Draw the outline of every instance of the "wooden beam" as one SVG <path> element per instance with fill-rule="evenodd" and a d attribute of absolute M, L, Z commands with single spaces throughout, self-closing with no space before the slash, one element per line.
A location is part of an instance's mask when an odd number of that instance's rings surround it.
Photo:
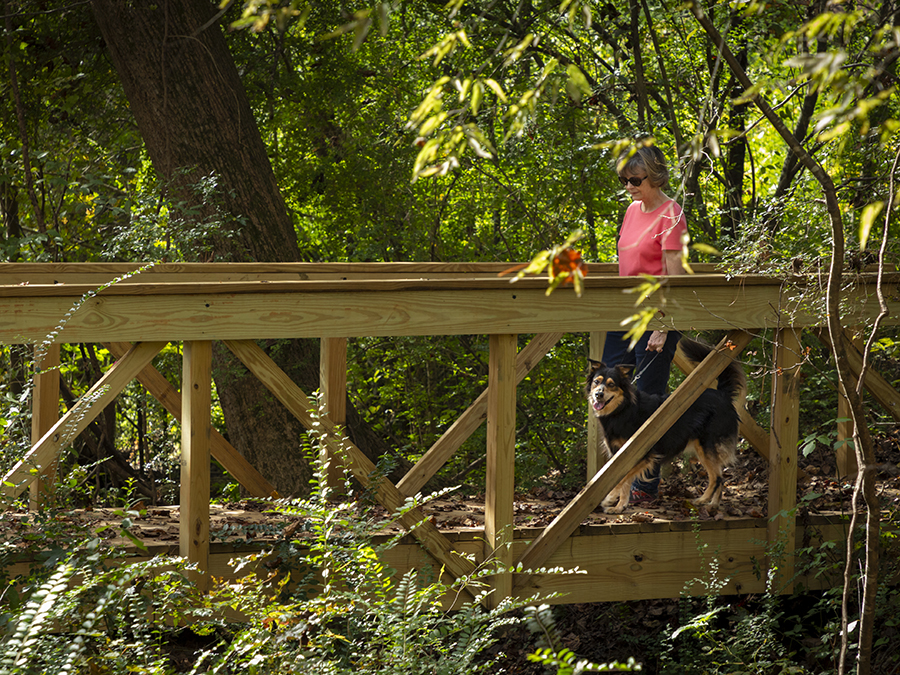
<path fill-rule="evenodd" d="M 212 347 L 210 341 L 184 342 L 183 350 L 182 407 L 180 511 L 179 545 L 180 555 L 197 565 L 197 572 L 190 575 L 202 590 L 209 590 L 210 516 L 209 512 L 210 492 L 211 384 Z"/>
<path fill-rule="evenodd" d="M 214 427 L 211 431 L 211 456 L 241 485 L 252 495 L 259 498 L 276 498 L 280 496 L 277 491 L 221 434 Z M 147 366 L 135 377 L 177 422 L 182 422 L 182 407 L 181 395 L 158 370 L 151 366 Z M 131 343 L 104 343 L 104 347 L 116 358 L 120 358 L 132 347 Z"/>
<path fill-rule="evenodd" d="M 866 372 L 864 387 L 875 399 L 892 417 L 896 423 L 900 424 L 900 393 L 881 375 L 869 365 Z M 861 351 L 854 342 L 853 337 L 845 330 L 845 340 L 847 360 L 849 366 L 855 377 L 858 378 L 862 369 L 863 358 Z M 830 348 L 831 344 L 827 329 L 823 328 L 813 328 L 813 332 L 824 344 Z"/>
<path fill-rule="evenodd" d="M 72 406 L 10 471 L 3 477 L 2 492 L 8 496 L 17 497 L 34 477 L 34 472 L 41 473 L 57 460 L 59 452 L 83 431 L 108 404 L 112 402 L 134 377 L 149 364 L 167 342 L 147 342 L 134 345 L 120 360 L 113 364 L 95 385 Z"/>
<path fill-rule="evenodd" d="M 718 376 L 731 361 L 752 339 L 751 335 L 739 330 L 730 332 L 651 417 L 619 450 L 615 455 L 526 549 L 518 561 L 526 570 L 540 568 L 559 547 L 577 528 L 585 518 L 652 446 Z M 525 574 L 516 587 L 528 583 Z"/>
<path fill-rule="evenodd" d="M 378 475 L 376 466 L 358 447 L 348 441 L 338 444 L 334 437 L 334 426 L 328 418 L 314 420 L 309 412 L 310 404 L 309 398 L 274 362 L 254 341 L 226 341 L 226 345 L 244 364 L 288 409 L 306 428 L 312 428 L 314 423 L 320 424 L 326 435 L 326 442 L 331 443 L 333 451 L 342 458 L 351 474 L 365 487 L 372 491 L 377 501 L 392 513 L 406 507 L 406 498 L 388 479 Z M 419 506 L 405 512 L 399 521 L 405 528 L 409 529 L 436 561 L 457 578 L 470 575 L 475 569 L 473 563 L 454 552 L 449 541 L 426 517 Z"/>
<path fill-rule="evenodd" d="M 488 407 L 488 389 L 485 389 L 468 408 L 408 472 L 398 483 L 397 487 L 404 495 L 411 496 L 419 492 L 422 488 L 486 419 Z M 562 337 L 564 333 L 536 334 L 526 347 L 517 355 L 515 364 L 516 384 L 520 383 L 525 377 Z"/>
<path fill-rule="evenodd" d="M 320 388 L 326 413 L 335 426 L 343 426 L 346 422 L 347 376 L 347 338 L 321 338 L 320 343 Z M 337 487 L 344 476 L 338 462 L 330 453 L 327 445 L 323 445 L 320 450 L 322 462 L 327 462 L 326 483 L 329 487 Z"/>
<path fill-rule="evenodd" d="M 770 442 L 769 435 L 752 417 L 748 411 L 742 406 L 739 411 L 740 419 L 740 426 L 739 433 L 745 438 L 752 448 L 765 458 L 768 459 Z M 673 360 L 676 366 L 686 374 L 690 374 L 696 366 L 687 360 L 680 351 L 677 351 Z"/>
<path fill-rule="evenodd" d="M 60 343 L 53 343 L 44 348 L 37 346 L 34 351 L 35 361 L 34 387 L 32 394 L 31 442 L 33 446 L 58 422 L 60 415 L 60 383 L 59 376 L 60 354 Z M 38 510 L 51 492 L 56 478 L 57 467 L 55 462 L 43 470 L 30 486 L 29 510 Z"/>
<path fill-rule="evenodd" d="M 795 517 L 797 486 L 797 455 L 799 436 L 800 365 L 803 359 L 798 329 L 783 328 L 776 331 L 772 395 L 771 432 L 771 442 L 769 462 L 768 543 L 770 551 L 777 551 L 780 557 L 776 560 L 770 559 L 770 563 L 778 567 L 777 583 L 780 589 L 776 592 L 789 592 L 794 568 L 794 554 L 796 532 Z"/>
<path fill-rule="evenodd" d="M 524 279 L 516 285 L 500 279 L 462 280 L 412 280 L 259 282 L 202 284 L 164 285 L 116 284 L 80 304 L 59 333 L 58 341 L 85 342 L 148 340 L 186 340 L 377 336 L 581 332 L 619 329 L 619 318 L 634 312 L 632 296 L 619 291 L 634 285 L 635 278 L 586 279 L 587 290 L 579 299 L 570 288 L 560 288 L 547 298 L 545 279 Z M 718 275 L 682 275 L 668 279 L 663 291 L 667 302 L 665 324 L 701 330 L 721 328 L 724 323 L 750 329 L 777 325 L 779 314 L 773 307 L 790 314 L 796 325 L 815 325 L 821 318 L 786 298 L 778 280 L 745 277 L 731 279 Z M 37 341 L 59 328 L 59 319 L 73 307 L 72 289 L 62 284 L 54 286 L 0 286 L 0 343 Z M 848 290 L 847 303 L 854 313 L 848 320 L 863 323 L 878 310 L 862 285 Z M 900 299 L 895 284 L 886 289 L 890 304 L 889 325 L 900 321 Z"/>
<path fill-rule="evenodd" d="M 484 554 L 486 559 L 492 558 L 508 570 L 513 564 L 512 542 L 514 533 L 515 443 L 516 409 L 516 361 L 517 335 L 490 335 L 487 435 L 487 456 L 485 486 L 485 531 Z M 512 594 L 512 573 L 506 572 L 493 575 L 490 581 L 493 592 L 487 599 L 488 607 L 493 608 Z"/>
<path fill-rule="evenodd" d="M 591 479 L 613 455 L 606 441 L 601 421 L 596 416 L 590 403 L 586 403 L 587 415 L 587 443 L 586 456 L 587 480 Z M 603 353 L 605 347 L 606 331 L 589 333 L 589 359 L 596 361 L 602 361 Z"/>

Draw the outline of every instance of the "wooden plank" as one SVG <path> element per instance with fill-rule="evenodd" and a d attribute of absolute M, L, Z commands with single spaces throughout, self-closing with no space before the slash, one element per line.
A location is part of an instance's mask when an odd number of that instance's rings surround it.
<path fill-rule="evenodd" d="M 743 406 L 739 409 L 740 421 L 740 427 L 739 432 L 751 446 L 755 450 L 762 456 L 768 460 L 769 454 L 770 441 L 769 434 L 755 421 L 747 410 Z M 689 362 L 680 351 L 677 351 L 673 360 L 676 366 L 686 374 L 692 372 L 695 367 L 693 363 Z"/>
<path fill-rule="evenodd" d="M 137 275 L 123 279 L 120 283 L 141 283 L 163 281 L 189 281 L 193 282 L 258 280 L 262 281 L 285 280 L 408 278 L 457 278 L 463 276 L 479 276 L 494 277 L 512 267 L 515 263 L 452 262 L 448 263 L 401 262 L 397 263 L 171 263 L 157 264 Z M 53 285 L 85 284 L 99 286 L 125 275 L 132 274 L 144 264 L 138 263 L 0 263 L 0 285 L 36 284 Z M 618 276 L 618 266 L 614 263 L 591 263 L 590 276 Z M 714 273 L 717 267 L 711 264 L 694 265 L 697 273 Z"/>
<path fill-rule="evenodd" d="M 787 590 L 781 592 L 790 592 L 794 566 L 793 555 L 796 535 L 795 516 L 797 485 L 797 455 L 799 436 L 800 365 L 803 359 L 799 331 L 793 328 L 784 328 L 776 331 L 772 393 L 771 442 L 769 462 L 768 535 L 769 548 L 780 553 L 780 559 L 770 560 L 770 564 L 777 565 L 778 573 L 776 584 L 779 588 L 784 585 Z"/>
<path fill-rule="evenodd" d="M 299 284 L 295 292 L 251 293 L 200 293 L 188 295 L 153 295 L 137 298 L 103 294 L 85 301 L 64 326 L 57 340 L 70 342 L 156 340 L 259 339 L 409 335 L 432 335 L 579 332 L 619 329 L 619 317 L 633 313 L 633 297 L 602 283 L 579 298 L 568 288 L 559 289 L 547 297 L 544 285 L 533 279 L 529 285 L 504 284 L 486 289 L 439 290 L 435 281 L 430 290 L 402 289 L 315 292 Z M 666 325 L 700 330 L 721 328 L 724 322 L 750 329 L 777 325 L 779 314 L 772 308 L 779 307 L 797 317 L 797 325 L 815 325 L 817 316 L 791 304 L 777 285 L 735 286 L 732 280 L 716 279 L 717 286 L 666 285 Z M 0 342 L 13 343 L 40 340 L 59 326 L 59 318 L 72 308 L 71 299 L 63 297 L 0 297 Z M 876 307 L 862 296 L 864 289 L 848 292 L 848 304 L 860 315 L 874 312 Z M 894 305 L 890 322 L 900 321 L 900 297 Z"/>
<path fill-rule="evenodd" d="M 343 426 L 346 422 L 347 374 L 347 338 L 321 338 L 320 343 L 320 388 L 326 413 L 334 426 Z M 328 465 L 325 478 L 326 484 L 333 488 L 341 484 L 343 476 L 340 465 L 330 452 L 327 445 L 323 445 L 320 452 L 320 459 Z"/>
<path fill-rule="evenodd" d="M 60 383 L 59 376 L 60 354 L 60 343 L 53 343 L 45 347 L 37 346 L 34 351 L 35 365 L 34 385 L 32 397 L 31 444 L 35 444 L 58 422 L 60 415 Z M 30 484 L 30 493 L 29 510 L 38 510 L 51 491 L 56 478 L 57 468 L 56 463 L 52 463 Z"/>
<path fill-rule="evenodd" d="M 185 342 L 183 348 L 181 464 L 179 545 L 180 555 L 197 566 L 197 571 L 190 576 L 201 589 L 209 590 L 209 578 L 210 516 L 209 512 L 210 492 L 211 376 L 212 346 L 209 341 Z"/>
<path fill-rule="evenodd" d="M 541 567 L 628 471 L 688 408 L 704 390 L 708 388 L 726 366 L 753 339 L 750 334 L 737 330 L 729 333 L 663 404 L 657 411 L 595 476 L 527 548 L 517 562 L 527 570 Z M 526 575 L 522 575 L 517 587 L 527 582 Z"/>
<path fill-rule="evenodd" d="M 864 387 L 875 399 L 892 417 L 896 423 L 900 424 L 900 394 L 883 376 L 873 369 L 870 364 L 867 369 Z M 846 346 L 847 362 L 854 376 L 858 378 L 862 368 L 863 359 L 861 350 L 850 335 L 845 332 L 846 336 Z M 829 349 L 831 344 L 827 329 L 823 328 L 814 328 L 813 332 Z"/>
<path fill-rule="evenodd" d="M 490 335 L 487 435 L 487 456 L 485 486 L 485 559 L 492 558 L 508 570 L 513 564 L 512 544 L 514 528 L 514 519 L 516 396 L 516 361 L 517 335 Z M 508 572 L 493 575 L 490 580 L 493 592 L 487 599 L 488 607 L 493 608 L 512 594 L 512 574 Z"/>
<path fill-rule="evenodd" d="M 276 498 L 280 496 L 276 489 L 214 427 L 211 431 L 211 454 L 233 478 L 252 495 L 259 498 Z M 135 377 L 163 406 L 180 424 L 182 416 L 182 407 L 181 395 L 160 372 L 151 366 L 147 366 Z M 132 347 L 131 343 L 104 343 L 104 347 L 116 358 L 120 358 Z"/>
<path fill-rule="evenodd" d="M 84 430 L 96 417 L 158 353 L 165 346 L 165 342 L 138 343 L 108 370 L 101 378 L 31 449 L 3 478 L 2 492 L 8 496 L 17 497 L 33 478 L 33 471 L 41 472 L 55 462 L 60 451 Z"/>
<path fill-rule="evenodd" d="M 226 341 L 226 345 L 244 364 L 288 409 L 305 426 L 311 429 L 314 421 L 309 412 L 310 403 L 308 397 L 265 353 L 254 341 Z M 410 530 L 437 562 L 457 578 L 471 574 L 475 569 L 472 563 L 454 552 L 449 541 L 425 516 L 418 506 L 406 512 L 399 522 Z M 333 449 L 343 460 L 352 474 L 363 486 L 372 491 L 377 501 L 393 513 L 406 506 L 406 497 L 388 480 L 379 476 L 374 463 L 354 444 L 346 441 L 339 447 L 335 445 Z M 335 430 L 328 417 L 315 420 L 323 428 L 328 438 L 333 438 Z"/>
<path fill-rule="evenodd" d="M 587 444 L 586 455 L 587 481 L 592 478 L 613 455 L 606 441 L 601 421 L 596 417 L 590 404 L 586 402 L 587 416 Z M 596 361 L 602 361 L 607 331 L 589 332 L 589 359 Z"/>
<path fill-rule="evenodd" d="M 485 389 L 468 408 L 408 472 L 398 483 L 397 487 L 404 495 L 411 496 L 419 492 L 422 488 L 486 419 L 488 407 L 488 389 Z M 525 377 L 562 337 L 564 333 L 537 334 L 516 357 L 516 384 L 520 383 Z"/>

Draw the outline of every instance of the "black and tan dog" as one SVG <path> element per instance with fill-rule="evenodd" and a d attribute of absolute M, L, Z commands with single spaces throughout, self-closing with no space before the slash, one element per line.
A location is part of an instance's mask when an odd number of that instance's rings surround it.
<path fill-rule="evenodd" d="M 740 364 L 733 362 L 718 376 L 717 389 L 706 389 L 679 419 L 627 474 L 602 502 L 606 513 L 621 513 L 629 502 L 632 481 L 639 476 L 646 476 L 655 467 L 670 461 L 692 446 L 708 475 L 709 483 L 704 494 L 693 503 L 707 505 L 710 511 L 717 511 L 724 486 L 723 469 L 735 461 L 739 422 L 738 406 L 743 405 L 746 389 L 746 379 Z M 596 416 L 600 419 L 610 448 L 615 452 L 633 435 L 660 406 L 667 397 L 639 392 L 630 379 L 630 366 L 607 366 L 601 362 L 591 361 L 586 386 L 586 393 Z M 711 347 L 683 337 L 678 346 L 688 360 L 698 363 L 710 353 Z"/>

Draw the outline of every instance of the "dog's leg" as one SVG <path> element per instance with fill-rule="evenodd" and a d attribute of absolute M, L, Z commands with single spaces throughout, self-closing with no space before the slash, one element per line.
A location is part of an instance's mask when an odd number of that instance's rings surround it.
<path fill-rule="evenodd" d="M 707 451 L 698 442 L 695 446 L 698 458 L 706 471 L 708 476 L 708 484 L 704 493 L 692 503 L 699 505 L 706 505 L 710 512 L 717 512 L 724 487 L 724 465 L 721 460 L 722 453 L 715 447 Z"/>
<path fill-rule="evenodd" d="M 608 514 L 621 514 L 629 504 L 631 493 L 631 486 L 635 478 L 641 475 L 646 471 L 653 467 L 654 462 L 645 458 L 639 462 L 634 468 L 630 470 L 622 480 L 607 497 L 603 500 L 604 512 Z"/>

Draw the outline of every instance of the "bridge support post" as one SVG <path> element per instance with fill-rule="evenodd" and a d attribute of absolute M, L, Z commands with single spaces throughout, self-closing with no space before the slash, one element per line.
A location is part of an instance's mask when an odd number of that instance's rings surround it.
<path fill-rule="evenodd" d="M 59 420 L 60 383 L 59 376 L 60 354 L 60 343 L 52 343 L 43 350 L 39 346 L 35 348 L 35 365 L 34 386 L 32 403 L 31 438 L 32 446 L 36 445 L 40 440 Z M 53 461 L 30 485 L 30 493 L 29 506 L 30 510 L 37 510 L 43 504 L 55 481 L 57 473 L 57 463 Z"/>
<path fill-rule="evenodd" d="M 791 579 L 794 575 L 794 555 L 796 531 L 797 451 L 799 439 L 799 423 L 800 366 L 802 358 L 799 329 L 789 327 L 776 330 L 775 344 L 769 464 L 768 534 L 769 554 L 769 566 L 776 565 L 775 592 L 791 592 Z"/>
<path fill-rule="evenodd" d="M 607 445 L 600 421 L 593 412 L 591 405 L 587 404 L 588 415 L 587 426 L 586 477 L 589 482 L 594 476 L 606 463 L 610 459 L 611 454 Z M 606 331 L 598 331 L 589 333 L 589 359 L 596 361 L 602 360 L 606 337 Z"/>
<path fill-rule="evenodd" d="M 183 342 L 181 467 L 180 506 L 180 554 L 190 562 L 197 564 L 197 573 L 191 577 L 202 590 L 209 590 L 209 575 L 210 516 L 209 511 L 210 489 L 211 390 L 211 361 L 212 353 L 210 341 Z"/>
<path fill-rule="evenodd" d="M 514 491 L 516 400 L 516 369 L 517 335 L 490 335 L 489 377 L 487 419 L 487 449 L 485 507 L 485 558 L 492 558 L 508 570 L 514 562 L 512 546 L 514 530 Z M 511 572 L 501 572 L 492 577 L 493 593 L 487 598 L 488 607 L 496 607 L 499 602 L 512 594 L 513 581 Z"/>
<path fill-rule="evenodd" d="M 326 411 L 334 426 L 343 426 L 346 422 L 347 345 L 347 338 L 320 338 L 320 389 Z M 339 486 L 343 478 L 342 465 L 333 455 L 328 444 L 322 444 L 320 459 L 328 464 L 326 483 L 328 487 L 335 488 Z"/>

